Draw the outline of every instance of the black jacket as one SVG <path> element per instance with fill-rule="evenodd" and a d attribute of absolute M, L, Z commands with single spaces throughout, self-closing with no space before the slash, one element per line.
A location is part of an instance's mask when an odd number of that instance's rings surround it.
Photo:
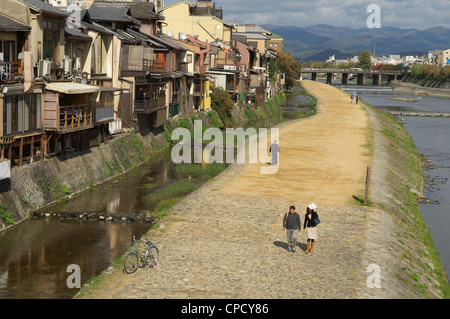
<path fill-rule="evenodd" d="M 293 217 L 293 221 L 294 223 L 291 228 L 290 226 L 289 229 L 296 229 L 300 230 L 301 228 L 301 224 L 300 217 L 298 213 L 294 212 Z M 288 214 L 290 214 L 290 212 L 287 212 L 284 217 L 283 220 L 283 228 L 287 228 L 287 222 Z"/>
<path fill-rule="evenodd" d="M 304 228 L 310 227 L 314 227 L 316 226 L 316 222 L 315 224 L 314 219 L 318 218 L 318 216 L 317 212 L 313 211 L 311 215 L 311 219 L 309 218 L 307 212 L 305 215 Z"/>

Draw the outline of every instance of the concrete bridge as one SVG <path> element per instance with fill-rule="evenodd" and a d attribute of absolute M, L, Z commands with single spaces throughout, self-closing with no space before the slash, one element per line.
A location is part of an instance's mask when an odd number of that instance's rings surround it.
<path fill-rule="evenodd" d="M 367 75 L 371 75 L 373 80 L 373 85 L 381 85 L 381 80 L 382 76 L 387 76 L 389 82 L 393 80 L 398 80 L 403 75 L 402 71 L 378 70 L 364 70 L 356 68 L 348 69 L 340 69 L 318 68 L 302 68 L 301 73 L 311 73 L 311 79 L 316 82 L 318 78 L 318 73 L 326 73 L 327 77 L 326 84 L 333 84 L 334 79 L 334 75 L 338 73 L 342 74 L 342 84 L 348 84 L 351 75 L 357 75 L 357 84 L 361 85 L 365 85 L 366 77 Z"/>

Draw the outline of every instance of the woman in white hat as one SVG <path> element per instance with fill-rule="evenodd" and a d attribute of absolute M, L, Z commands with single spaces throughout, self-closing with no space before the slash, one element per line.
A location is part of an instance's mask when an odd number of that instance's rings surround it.
<path fill-rule="evenodd" d="M 307 231 L 307 248 L 305 252 L 306 254 L 314 252 L 313 251 L 314 241 L 318 238 L 317 235 L 316 225 L 320 222 L 316 210 L 317 206 L 313 203 L 309 205 L 308 204 L 305 216 L 304 227 L 304 231 Z"/>

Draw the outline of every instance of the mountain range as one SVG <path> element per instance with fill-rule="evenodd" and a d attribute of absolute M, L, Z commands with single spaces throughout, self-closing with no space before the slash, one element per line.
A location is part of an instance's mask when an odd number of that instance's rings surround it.
<path fill-rule="evenodd" d="M 450 28 L 440 27 L 433 27 L 422 30 L 416 29 L 405 29 L 394 27 L 386 27 L 370 29 L 366 28 L 354 29 L 347 27 L 337 27 L 321 24 L 304 27 L 272 25 L 260 25 L 265 29 L 284 38 L 284 52 L 290 51 L 298 60 L 313 61 L 323 61 L 328 59 L 332 55 L 336 55 L 336 59 L 344 59 L 359 55 L 362 50 L 369 49 L 373 55 L 374 50 L 377 56 L 393 54 L 406 55 L 423 55 L 438 49 L 450 49 Z"/>

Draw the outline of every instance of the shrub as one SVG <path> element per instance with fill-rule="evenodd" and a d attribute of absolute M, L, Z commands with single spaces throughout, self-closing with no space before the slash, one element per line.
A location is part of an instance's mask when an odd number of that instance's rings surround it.
<path fill-rule="evenodd" d="M 6 223 L 7 224 L 14 224 L 14 219 L 12 214 L 9 210 L 7 203 L 3 203 L 1 204 L 0 205 L 0 219 L 4 220 Z"/>

